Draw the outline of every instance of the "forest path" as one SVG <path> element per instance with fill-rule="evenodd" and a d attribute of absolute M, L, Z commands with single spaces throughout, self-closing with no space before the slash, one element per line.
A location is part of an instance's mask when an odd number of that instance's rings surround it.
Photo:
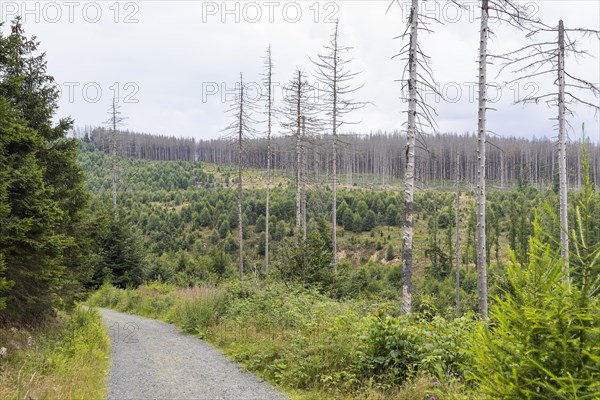
<path fill-rule="evenodd" d="M 111 367 L 108 379 L 108 398 L 114 400 L 137 399 L 141 400 L 152 399 L 255 400 L 283 400 L 287 398 L 256 377 L 227 360 L 220 352 L 204 342 L 182 332 L 173 326 L 159 321 L 126 314 L 106 309 L 98 309 L 111 337 Z"/>

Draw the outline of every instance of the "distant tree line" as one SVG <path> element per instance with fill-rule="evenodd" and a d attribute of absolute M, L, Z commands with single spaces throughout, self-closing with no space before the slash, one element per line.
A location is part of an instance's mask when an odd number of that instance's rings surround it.
<path fill-rule="evenodd" d="M 192 138 L 181 138 L 156 135 L 126 131 L 118 131 L 117 152 L 120 156 L 157 161 L 194 161 L 196 158 L 196 141 Z M 82 139 L 86 142 L 92 142 L 98 148 L 106 152 L 110 152 L 110 143 L 111 129 L 85 127 L 83 128 L 77 128 L 74 132 L 75 137 Z"/>
<path fill-rule="evenodd" d="M 406 136 L 399 132 L 378 132 L 366 135 L 352 134 L 340 135 L 337 158 L 338 172 L 341 184 L 354 185 L 387 185 L 400 182 L 404 173 Z M 527 139 L 512 137 L 503 138 L 499 137 L 489 141 L 485 174 L 495 187 L 514 187 L 520 185 L 535 185 L 541 190 L 552 189 L 557 182 L 558 162 L 555 142 L 547 138 Z M 459 179 L 468 185 L 475 185 L 477 177 L 477 142 L 474 134 L 437 134 L 422 138 L 416 150 L 416 183 L 421 186 L 442 186 L 456 179 L 456 164 L 459 169 Z M 198 140 L 136 133 L 124 131 L 118 134 L 119 155 L 128 157 L 158 161 L 196 161 L 228 166 L 237 165 L 237 150 L 224 139 Z M 331 179 L 331 160 L 332 154 L 329 135 L 317 135 L 306 155 L 312 180 L 322 183 Z M 292 175 L 296 156 L 294 139 L 289 137 L 273 137 L 272 142 L 272 166 L 275 170 L 286 171 Z M 249 139 L 244 162 L 248 167 L 267 169 L 267 141 L 263 138 Z M 580 143 L 573 142 L 568 145 L 567 167 L 570 184 L 576 188 L 581 185 L 582 160 Z M 77 130 L 75 135 L 95 144 L 98 149 L 109 152 L 109 132 L 102 129 L 86 127 Z M 600 186 L 600 147 L 588 141 L 591 174 L 596 186 Z"/>

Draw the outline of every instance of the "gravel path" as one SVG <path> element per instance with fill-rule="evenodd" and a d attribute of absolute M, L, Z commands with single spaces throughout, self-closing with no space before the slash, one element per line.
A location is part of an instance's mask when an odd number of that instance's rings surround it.
<path fill-rule="evenodd" d="M 287 398 L 253 375 L 244 371 L 224 358 L 221 353 L 204 342 L 181 332 L 177 328 L 162 322 L 100 308 L 103 321 L 109 330 L 112 350 L 111 365 L 108 381 L 108 398 L 112 400 L 182 399 L 223 400 L 283 400 Z"/>

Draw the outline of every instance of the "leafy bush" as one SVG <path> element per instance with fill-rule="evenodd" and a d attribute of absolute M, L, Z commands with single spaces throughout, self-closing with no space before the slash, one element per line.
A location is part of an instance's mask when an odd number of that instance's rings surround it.
<path fill-rule="evenodd" d="M 220 280 L 224 277 L 229 265 L 230 265 L 230 261 L 227 255 L 223 250 L 219 248 L 215 248 L 212 252 L 211 257 L 210 267 L 212 272 L 216 274 L 218 280 Z"/>
<path fill-rule="evenodd" d="M 376 381 L 384 386 L 389 386 L 398 384 L 421 373 L 426 373 L 437 378 L 442 379 L 450 374 L 462 375 L 462 365 L 468 364 L 469 358 L 464 351 L 467 345 L 466 338 L 475 325 L 474 321 L 469 315 L 452 321 L 437 316 L 430 319 L 422 315 L 415 314 L 398 318 L 382 315 L 369 317 L 363 325 L 358 353 L 358 361 L 357 366 L 363 377 L 373 377 Z"/>
<path fill-rule="evenodd" d="M 367 262 L 366 264 L 356 268 L 352 267 L 349 262 L 344 261 L 338 264 L 338 273 L 336 277 L 336 283 L 332 291 L 337 298 L 352 299 L 369 299 L 373 300 L 392 299 L 397 298 L 398 290 L 397 286 L 400 281 L 400 275 L 399 266 L 394 264 L 384 267 L 372 261 Z"/>

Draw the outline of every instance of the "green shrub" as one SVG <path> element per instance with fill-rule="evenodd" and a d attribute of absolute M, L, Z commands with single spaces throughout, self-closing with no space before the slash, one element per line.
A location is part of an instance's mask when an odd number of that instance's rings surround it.
<path fill-rule="evenodd" d="M 426 318 L 422 315 L 414 314 L 397 318 L 386 316 L 374 316 L 365 320 L 361 335 L 357 361 L 357 368 L 364 377 L 371 377 L 384 386 L 393 386 L 424 372 L 441 380 L 450 374 L 462 375 L 462 366 L 468 363 L 468 356 L 464 351 L 467 344 L 465 340 L 475 324 L 469 315 L 455 320 L 446 320 L 441 317 Z"/>

